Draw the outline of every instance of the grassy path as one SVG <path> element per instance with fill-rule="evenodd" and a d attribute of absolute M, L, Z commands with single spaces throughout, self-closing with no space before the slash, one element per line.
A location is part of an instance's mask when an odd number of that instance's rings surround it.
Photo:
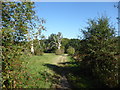
<path fill-rule="evenodd" d="M 20 82 L 19 86 L 23 88 L 47 88 L 64 89 L 84 88 L 89 88 L 100 87 L 102 86 L 98 84 L 100 83 L 95 81 L 88 75 L 86 76 L 83 71 L 80 70 L 82 64 L 78 65 L 80 63 L 75 62 L 71 57 L 66 55 L 67 54 L 61 55 L 56 55 L 52 53 L 46 53 L 42 56 L 32 56 L 28 57 L 22 65 L 23 65 L 23 70 L 23 74 L 21 75 L 20 76 Z"/>
<path fill-rule="evenodd" d="M 65 75 L 65 70 L 60 71 L 61 74 L 60 79 L 60 84 L 58 88 L 67 89 L 71 90 L 70 89 L 70 86 L 67 79 Z M 57 61 L 55 58 L 55 62 L 52 64 L 54 64 L 59 67 L 63 67 L 64 69 L 64 65 L 61 65 L 61 63 L 63 63 L 67 62 L 67 54 L 63 54 L 65 55 L 62 55 L 58 57 L 57 56 Z"/>
<path fill-rule="evenodd" d="M 65 74 L 64 70 L 64 66 L 59 63 L 62 63 L 67 61 L 67 55 L 57 55 L 50 53 L 46 53 L 42 56 L 32 56 L 28 58 L 29 59 L 25 61 L 27 62 L 22 65 L 26 66 L 26 70 L 29 72 L 27 73 L 28 79 L 24 82 L 26 82 L 28 83 L 22 86 L 24 88 L 61 88 L 66 89 L 70 88 L 69 84 L 66 77 L 65 78 L 64 72 Z"/>

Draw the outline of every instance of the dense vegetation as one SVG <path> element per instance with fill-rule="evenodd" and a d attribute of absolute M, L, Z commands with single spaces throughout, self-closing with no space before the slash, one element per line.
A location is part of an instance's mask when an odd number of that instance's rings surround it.
<path fill-rule="evenodd" d="M 2 76 L 3 74 L 2 84 L 4 88 L 15 88 L 17 83 L 19 83 L 18 80 L 18 78 L 14 76 L 19 72 L 19 74 L 23 72 L 21 69 L 21 64 L 23 61 L 23 59 L 21 59 L 22 55 L 27 55 L 29 54 L 29 44 L 28 40 L 30 40 L 30 37 L 29 37 L 33 28 L 38 28 L 39 26 L 35 25 L 37 24 L 32 22 L 36 22 L 38 23 L 41 21 L 36 17 L 35 12 L 33 9 L 34 7 L 34 3 L 32 2 L 2 2 L 2 31 L 1 29 L 2 37 Z M 28 47 L 26 47 L 27 45 Z"/>
<path fill-rule="evenodd" d="M 64 38 L 61 32 L 59 32 L 56 34 L 52 34 L 46 39 L 44 35 L 41 35 L 42 30 L 45 30 L 44 23 L 46 23 L 44 19 L 39 19 L 36 15 L 34 9 L 34 3 L 32 2 L 2 2 L 2 27 L 1 31 L 2 35 L 2 46 L 1 44 L 2 52 L 2 87 L 7 89 L 10 88 L 46 88 L 51 87 L 52 83 L 52 81 L 47 80 L 47 76 L 49 78 L 50 74 L 49 74 L 44 70 L 42 71 L 45 67 L 42 68 L 43 63 L 47 61 L 52 62 L 48 61 L 48 57 L 51 60 L 53 55 L 55 57 L 62 55 L 66 53 L 69 55 L 68 58 L 70 63 L 65 67 L 69 68 L 67 74 L 68 72 L 67 76 L 68 80 L 74 88 L 94 87 L 110 87 L 108 88 L 116 87 L 120 87 L 120 77 L 118 73 L 120 73 L 120 69 L 119 67 L 120 63 L 120 59 L 119 54 L 120 56 L 119 45 L 119 41 L 120 37 L 115 35 L 115 29 L 110 23 L 109 19 L 106 17 L 102 17 L 95 19 L 88 20 L 88 26 L 84 29 L 86 30 L 81 30 L 84 36 L 83 40 L 77 39 L 72 39 Z M 49 54 L 47 58 L 44 53 L 56 53 L 54 54 Z M 41 67 L 39 67 L 38 63 L 41 63 Z M 36 70 L 41 69 L 41 72 L 40 72 Z M 41 83 L 45 83 L 45 84 L 40 86 Z M 93 80 L 93 82 L 87 81 L 89 80 Z M 36 75 L 31 74 L 36 72 Z M 36 28 L 36 31 L 32 30 Z M 35 60 L 39 58 L 39 61 Z M 46 61 L 42 61 L 45 59 Z M 32 63 L 27 63 L 30 62 Z"/>
<path fill-rule="evenodd" d="M 113 46 L 117 46 L 117 44 L 113 42 L 115 42 L 115 28 L 110 25 L 109 23 L 109 19 L 106 17 L 100 17 L 102 18 L 97 18 L 97 20 L 89 20 L 89 27 L 88 25 L 87 30 L 82 30 L 82 31 L 84 35 L 85 44 L 84 45 L 82 48 L 87 48 L 84 51 L 85 56 L 83 57 L 83 61 L 82 61 L 85 66 L 86 69 L 91 73 L 93 77 L 99 80 L 103 83 L 109 87 L 114 87 L 118 85 L 118 59 L 116 57 L 117 53 L 118 55 L 117 48 Z"/>

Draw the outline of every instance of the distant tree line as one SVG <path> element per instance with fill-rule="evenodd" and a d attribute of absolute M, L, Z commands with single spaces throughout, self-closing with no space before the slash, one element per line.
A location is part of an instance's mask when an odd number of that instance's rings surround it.
<path fill-rule="evenodd" d="M 80 40 L 78 39 L 73 39 L 63 38 L 62 33 L 60 32 L 57 33 L 59 34 L 51 34 L 48 38 L 48 39 L 45 38 L 39 41 L 42 43 L 40 44 L 41 48 L 40 50 L 42 51 L 40 52 L 37 51 L 40 49 L 36 48 L 38 47 L 38 42 L 37 44 L 38 40 L 39 39 L 35 39 L 29 42 L 32 42 L 33 41 L 35 52 L 36 55 L 40 55 L 39 54 L 40 53 L 43 53 L 41 55 L 44 53 L 55 53 L 60 55 L 61 54 L 68 53 L 66 52 L 70 50 L 67 50 L 69 47 L 75 49 L 74 51 L 73 49 L 73 54 L 71 55 L 74 55 L 75 50 L 78 51 L 79 51 Z M 37 53 L 36 52 L 38 52 L 38 54 Z"/>

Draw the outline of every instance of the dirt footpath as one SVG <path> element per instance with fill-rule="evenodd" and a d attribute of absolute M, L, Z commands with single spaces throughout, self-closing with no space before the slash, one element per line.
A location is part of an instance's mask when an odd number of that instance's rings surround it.
<path fill-rule="evenodd" d="M 67 79 L 65 75 L 65 71 L 63 70 L 61 71 L 59 72 L 61 72 L 60 81 L 60 86 L 57 87 L 63 89 L 67 89 L 71 90 L 70 86 Z M 59 67 L 64 67 L 64 65 L 59 64 L 62 63 L 68 62 L 67 61 L 66 57 L 67 59 L 67 54 L 63 54 L 65 55 L 58 56 L 53 64 L 57 65 L 58 67 L 61 66 Z"/>

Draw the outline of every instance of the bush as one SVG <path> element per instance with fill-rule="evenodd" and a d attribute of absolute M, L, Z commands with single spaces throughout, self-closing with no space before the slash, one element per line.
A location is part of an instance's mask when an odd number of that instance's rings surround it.
<path fill-rule="evenodd" d="M 61 54 L 64 54 L 65 50 L 63 49 L 61 49 Z"/>
<path fill-rule="evenodd" d="M 114 56 L 114 55 L 107 53 L 98 51 L 97 53 L 91 54 L 88 55 L 84 57 L 82 63 L 84 70 L 85 72 L 86 70 L 86 73 L 95 79 L 99 80 L 102 84 L 107 86 L 109 87 L 113 87 L 117 86 L 118 73 L 117 60 Z"/>
<path fill-rule="evenodd" d="M 58 48 L 55 52 L 56 55 L 61 55 L 61 50 L 59 49 Z"/>
<path fill-rule="evenodd" d="M 62 49 L 60 49 L 62 54 L 64 54 L 65 50 L 65 47 L 63 46 L 59 47 Z"/>
<path fill-rule="evenodd" d="M 34 52 L 35 55 L 43 55 L 43 50 L 42 49 L 40 50 L 39 46 L 36 46 Z"/>
<path fill-rule="evenodd" d="M 43 51 L 42 51 L 38 49 L 39 50 L 35 50 L 34 54 L 37 55 L 43 55 Z"/>
<path fill-rule="evenodd" d="M 86 29 L 87 30 L 82 30 L 82 32 L 84 35 L 84 40 L 81 45 L 84 50 L 80 50 L 84 53 L 88 55 L 84 57 L 83 56 L 84 67 L 88 69 L 85 69 L 92 73 L 93 77 L 99 80 L 105 85 L 109 87 L 116 87 L 118 83 L 118 62 L 116 58 L 115 59 L 115 55 L 117 52 L 116 48 L 117 44 L 115 44 L 115 31 L 114 27 L 110 27 L 113 25 L 109 25 L 109 19 L 106 17 L 100 17 L 102 18 L 97 18 L 97 21 L 96 19 L 90 20 L 88 21 L 89 25 Z"/>
<path fill-rule="evenodd" d="M 69 55 L 73 55 L 75 53 L 75 49 L 73 47 L 69 46 L 68 50 L 67 48 L 67 52 Z"/>
<path fill-rule="evenodd" d="M 56 55 L 59 55 L 64 54 L 64 49 L 57 49 L 55 52 Z"/>

